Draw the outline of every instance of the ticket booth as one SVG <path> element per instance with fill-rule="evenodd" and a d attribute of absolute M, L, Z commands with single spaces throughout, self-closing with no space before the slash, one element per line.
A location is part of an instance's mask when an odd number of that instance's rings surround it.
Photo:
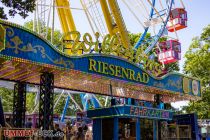
<path fill-rule="evenodd" d="M 173 112 L 168 110 L 159 109 L 140 106 L 128 105 L 116 105 L 118 106 L 114 106 L 107 108 L 101 108 L 87 111 L 87 116 L 92 119 L 93 119 L 93 140 L 117 140 L 121 139 L 130 140 L 139 140 L 143 138 L 146 134 L 147 140 L 153 139 L 151 140 L 157 140 L 158 129 L 157 124 L 158 126 L 158 120 L 171 120 L 172 118 Z M 146 130 L 151 130 L 152 132 L 151 134 L 149 131 Z"/>

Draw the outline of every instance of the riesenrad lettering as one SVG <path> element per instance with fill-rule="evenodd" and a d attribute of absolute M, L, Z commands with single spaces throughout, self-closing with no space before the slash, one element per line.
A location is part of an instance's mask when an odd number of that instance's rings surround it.
<path fill-rule="evenodd" d="M 103 74 L 111 76 L 113 76 L 125 79 L 130 80 L 137 82 L 144 83 L 148 83 L 149 81 L 149 75 L 147 73 L 131 70 L 133 69 L 126 68 L 119 66 L 107 63 L 102 61 L 98 61 L 93 59 L 89 59 L 89 71 L 93 71 L 94 72 Z"/>
<path fill-rule="evenodd" d="M 66 48 L 71 50 L 72 55 L 78 55 L 81 50 L 85 53 L 89 53 L 92 51 L 96 53 L 100 53 L 110 55 L 115 55 L 126 59 L 136 64 L 142 64 L 144 67 L 146 69 L 151 73 L 154 75 L 158 75 L 162 73 L 162 70 L 161 65 L 153 60 L 148 59 L 147 55 L 144 52 L 143 47 L 140 47 L 136 50 L 132 48 L 125 48 L 121 43 L 119 38 L 116 34 L 112 35 L 108 34 L 104 37 L 102 42 L 100 45 L 99 40 L 99 33 L 95 33 L 95 42 L 92 37 L 89 33 L 85 33 L 82 38 L 83 41 L 79 41 L 81 40 L 81 36 L 80 32 L 76 31 L 73 31 L 66 34 L 62 37 L 63 43 L 62 45 Z M 74 35 L 74 39 L 72 40 L 69 38 L 73 38 Z M 132 73 L 132 72 L 133 71 L 129 72 Z"/>

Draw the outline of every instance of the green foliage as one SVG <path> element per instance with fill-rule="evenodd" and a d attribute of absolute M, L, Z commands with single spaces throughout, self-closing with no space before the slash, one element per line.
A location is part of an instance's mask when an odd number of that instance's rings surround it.
<path fill-rule="evenodd" d="M 203 90 L 202 94 L 203 92 L 203 95 L 202 100 L 198 101 L 191 101 L 188 106 L 184 106 L 183 109 L 185 111 L 188 113 L 197 113 L 197 114 L 200 120 L 201 119 L 209 119 L 210 117 L 210 104 L 209 106 L 210 100 L 210 88 L 206 88 L 208 89 Z"/>
<path fill-rule="evenodd" d="M 14 17 L 17 14 L 24 18 L 25 18 L 29 15 L 27 14 L 34 11 L 32 10 L 35 10 L 35 6 L 37 6 L 35 4 L 36 0 L 1 0 L 0 3 L 1 7 L 0 5 L 0 18 L 3 19 L 7 19 L 7 15 Z M 9 10 L 8 14 L 5 14 L 5 10 L 4 9 L 6 6 Z"/>
<path fill-rule="evenodd" d="M 63 97 L 62 95 L 55 109 L 54 108 L 54 112 L 55 114 L 59 114 L 60 115 L 63 111 L 66 101 L 67 97 L 67 95 L 63 95 Z M 70 100 L 68 106 L 68 108 L 66 112 L 66 116 L 71 116 L 76 115 L 76 112 L 81 111 L 76 106 L 70 98 Z M 79 94 L 73 94 L 72 96 L 77 103 L 82 109 L 82 105 L 81 100 Z M 55 94 L 54 99 L 54 103 L 56 102 L 60 94 Z"/>
<path fill-rule="evenodd" d="M 198 101 L 190 102 L 189 106 L 184 107 L 183 110 L 187 112 L 188 113 L 195 112 L 197 113 L 199 118 L 205 119 L 210 118 L 210 70 L 210 42 L 208 38 L 210 37 L 210 25 L 209 25 L 205 28 L 204 28 L 202 33 L 200 37 L 196 37 L 192 39 L 192 42 L 188 50 L 185 55 L 186 60 L 184 66 L 184 72 L 189 75 L 193 77 L 196 77 L 201 80 L 202 90 L 202 99 Z"/>
<path fill-rule="evenodd" d="M 11 90 L 4 88 L 0 88 L 0 96 L 2 99 L 2 103 L 4 112 L 12 112 L 13 108 L 13 90 Z"/>
<path fill-rule="evenodd" d="M 60 38 L 62 37 L 62 33 L 58 30 L 54 30 L 54 36 L 53 43 L 56 47 L 57 46 L 60 44 Z M 24 27 L 25 27 L 31 30 L 33 29 L 33 21 L 28 21 L 30 22 L 26 22 L 24 25 Z M 49 28 L 48 29 L 47 40 L 50 41 L 51 39 L 51 34 L 52 30 L 53 29 Z M 47 29 L 48 28 L 44 26 L 44 23 L 41 23 L 40 21 L 39 25 L 42 26 L 42 29 L 43 27 L 45 32 Z M 35 32 L 38 32 L 38 30 L 36 27 Z"/>
<path fill-rule="evenodd" d="M 29 114 L 30 113 L 34 110 L 35 106 L 35 103 L 36 93 L 27 93 L 26 96 L 26 110 Z"/>

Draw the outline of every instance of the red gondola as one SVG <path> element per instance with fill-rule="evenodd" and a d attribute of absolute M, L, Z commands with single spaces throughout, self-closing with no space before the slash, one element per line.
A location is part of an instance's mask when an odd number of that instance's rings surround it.
<path fill-rule="evenodd" d="M 168 41 L 161 42 L 160 41 L 159 46 L 161 50 L 161 53 L 157 48 L 158 60 L 158 61 L 162 63 L 163 62 L 165 64 L 173 63 L 181 59 L 181 46 L 180 42 L 179 42 L 176 40 L 166 40 Z"/>
<path fill-rule="evenodd" d="M 187 27 L 187 13 L 184 8 L 177 8 L 172 10 L 171 9 L 170 15 L 170 19 L 167 24 L 167 27 L 168 31 L 173 32 L 176 30 L 176 31 Z"/>

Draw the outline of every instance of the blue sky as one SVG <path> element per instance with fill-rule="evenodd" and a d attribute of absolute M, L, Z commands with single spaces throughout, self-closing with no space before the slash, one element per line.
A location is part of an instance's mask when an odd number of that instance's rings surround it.
<path fill-rule="evenodd" d="M 193 37 L 198 36 L 201 34 L 203 28 L 209 24 L 210 24 L 210 0 L 183 0 L 185 6 L 188 13 L 188 27 L 185 29 L 181 30 L 177 32 L 178 34 L 179 39 L 182 45 L 182 59 L 180 62 L 180 68 L 182 72 L 182 67 L 184 63 L 184 59 L 183 57 L 189 46 Z M 73 13 L 75 21 L 78 31 L 81 31 L 82 33 L 87 32 L 91 32 L 89 26 L 87 26 L 88 23 L 86 18 L 83 18 L 84 14 L 83 12 L 79 11 L 74 11 L 73 9 Z M 123 18 L 127 20 L 125 25 L 129 26 L 129 31 L 133 32 L 140 31 L 135 28 L 137 24 L 127 12 L 124 5 L 124 7 L 123 7 L 122 5 L 121 9 L 122 13 L 127 16 Z M 9 21 L 14 22 L 21 25 L 25 22 L 30 20 L 33 19 L 32 13 L 29 17 L 24 20 L 18 16 L 14 18 L 9 18 Z M 81 7 L 78 0 L 71 0 L 72 5 L 75 7 Z M 60 29 L 59 21 L 57 17 L 56 22 L 55 26 L 59 29 Z M 176 106 L 177 107 L 186 103 L 182 102 L 174 105 Z M 175 0 L 175 2 L 178 1 L 179 4 L 179 0 Z"/>

